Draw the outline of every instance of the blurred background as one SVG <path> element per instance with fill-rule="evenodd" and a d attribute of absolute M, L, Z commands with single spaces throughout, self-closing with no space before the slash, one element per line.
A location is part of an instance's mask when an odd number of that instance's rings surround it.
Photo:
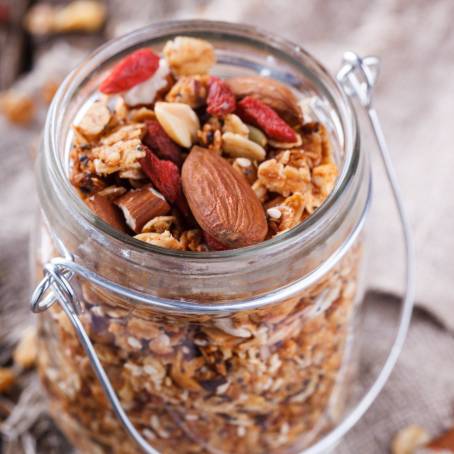
<path fill-rule="evenodd" d="M 242 22 L 257 26 L 295 41 L 314 55 L 334 74 L 340 66 L 344 50 L 353 50 L 362 55 L 378 55 L 382 60 L 381 72 L 374 98 L 393 157 L 408 209 L 416 242 L 417 270 L 416 308 L 408 340 L 395 370 L 384 391 L 365 416 L 348 435 L 336 451 L 341 454 L 412 453 L 411 441 L 437 437 L 454 425 L 454 292 L 451 287 L 454 277 L 454 219 L 452 122 L 454 117 L 454 2 L 450 0 L 298 0 L 147 0 L 68 1 L 0 0 L 0 187 L 2 191 L 0 233 L 0 453 L 70 453 L 70 448 L 47 416 L 33 368 L 36 347 L 32 325 L 35 318 L 28 309 L 28 241 L 37 204 L 33 180 L 33 157 L 36 153 L 48 106 L 61 80 L 90 52 L 107 40 L 156 21 L 174 19 L 199 18 Z M 363 149 L 371 153 L 374 170 L 374 202 L 368 225 L 370 239 L 367 308 L 371 334 L 363 347 L 364 365 L 360 372 L 366 381 L 379 370 L 396 327 L 403 274 L 400 233 L 386 183 L 366 122 L 361 118 Z M 449 442 L 454 453 L 454 431 Z"/>

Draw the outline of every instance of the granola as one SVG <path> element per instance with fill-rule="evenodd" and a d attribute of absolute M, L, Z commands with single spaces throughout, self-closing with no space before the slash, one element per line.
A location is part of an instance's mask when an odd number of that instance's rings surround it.
<path fill-rule="evenodd" d="M 245 247 L 266 241 L 298 226 L 324 202 L 333 189 L 338 173 L 327 128 L 319 122 L 305 122 L 292 90 L 279 82 L 263 77 L 226 80 L 210 75 L 216 57 L 211 43 L 190 37 L 177 37 L 166 44 L 160 57 L 150 49 L 139 49 L 120 61 L 100 84 L 101 95 L 89 105 L 75 126 L 70 160 L 70 180 L 91 210 L 111 227 L 158 248 L 199 253 Z M 84 280 L 80 282 L 81 320 L 131 421 L 153 447 L 163 453 L 214 453 L 256 454 L 305 448 L 335 423 L 345 400 L 351 350 L 351 341 L 363 240 L 359 239 L 332 269 L 301 293 L 261 308 L 222 315 L 169 314 L 125 300 Z M 132 440 L 124 435 L 67 317 L 57 304 L 41 318 L 38 364 L 41 378 L 52 399 L 51 406 L 60 426 L 81 452 L 126 454 L 138 452 Z M 277 278 L 276 288 L 283 284 Z"/>
<path fill-rule="evenodd" d="M 190 180 L 182 178 L 197 145 L 217 154 L 243 176 L 256 195 L 243 188 L 236 196 L 255 206 L 257 200 L 262 204 L 261 212 L 254 210 L 258 218 L 247 220 L 245 224 L 262 226 L 266 219 L 267 229 L 260 227 L 262 234 L 254 236 L 254 242 L 267 240 L 300 224 L 320 206 L 333 190 L 338 173 L 326 127 L 318 122 L 305 122 L 295 96 L 289 87 L 267 77 L 248 77 L 223 80 L 208 73 L 216 60 L 212 44 L 202 40 L 183 36 L 168 42 L 164 47 L 162 57 L 147 48 L 137 50 L 120 61 L 100 85 L 100 91 L 108 96 L 100 97 L 90 104 L 74 129 L 75 135 L 71 159 L 71 180 L 89 206 L 93 196 L 99 192 L 102 196 L 111 185 L 119 188 L 109 193 L 109 198 L 116 206 L 115 194 L 130 201 L 139 196 L 138 189 L 149 184 L 166 199 L 178 224 L 178 229 L 167 230 L 173 241 L 160 237 L 165 231 L 141 231 L 142 226 L 167 213 L 144 208 L 136 215 L 141 219 L 138 227 L 123 207 L 119 215 L 124 217 L 120 229 L 137 239 L 157 246 L 189 251 L 229 249 L 251 244 L 251 241 L 223 243 L 222 233 L 207 227 L 208 220 L 198 218 L 191 193 L 194 189 Z M 227 176 L 218 174 L 219 180 L 213 182 L 207 175 L 198 179 L 200 197 L 219 197 L 214 202 L 228 215 L 232 210 L 222 204 L 242 205 L 231 193 L 231 183 L 219 190 L 219 182 Z M 248 207 L 237 218 L 217 220 L 232 236 L 242 234 L 238 226 L 253 210 Z M 195 229 L 201 242 L 196 246 L 185 238 Z M 115 219 L 115 228 L 119 228 L 117 216 L 108 215 L 103 218 Z M 198 204 L 210 205 L 213 200 L 200 200 Z M 281 196 L 282 200 L 271 207 L 269 203 Z M 208 163 L 203 163 L 197 172 L 201 172 Z M 272 207 L 271 214 L 265 211 Z"/>
<path fill-rule="evenodd" d="M 349 362 L 359 262 L 362 247 L 359 242 L 331 272 L 301 294 L 259 310 L 234 313 L 227 317 L 170 316 L 142 306 L 118 306 L 119 300 L 86 281 L 82 285 L 84 309 L 81 319 L 109 376 L 112 381 L 131 420 L 153 447 L 166 454 L 219 452 L 241 454 L 260 454 L 293 448 L 302 449 L 335 423 L 338 409 L 345 404 L 340 390 L 348 385 L 349 370 L 345 367 Z M 132 454 L 138 451 L 132 440 L 125 436 L 78 341 L 65 315 L 57 305 L 42 317 L 41 338 L 47 340 L 40 345 L 39 368 L 42 380 L 52 399 L 52 413 L 58 415 L 57 422 L 75 445 L 84 452 L 112 452 L 116 454 Z M 162 233 L 147 233 L 149 240 L 171 242 L 166 247 L 181 247 L 184 240 L 178 242 L 166 231 Z M 200 238 L 196 232 L 192 241 L 197 245 Z"/>

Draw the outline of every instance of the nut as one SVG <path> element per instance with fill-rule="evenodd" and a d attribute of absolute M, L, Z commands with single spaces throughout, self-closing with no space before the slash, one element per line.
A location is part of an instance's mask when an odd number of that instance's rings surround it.
<path fill-rule="evenodd" d="M 415 450 L 425 445 L 429 440 L 429 436 L 427 432 L 422 428 L 416 425 L 410 425 L 397 433 L 392 442 L 391 447 L 392 454 L 414 454 Z"/>
<path fill-rule="evenodd" d="M 227 132 L 233 133 L 244 137 L 248 138 L 250 132 L 249 128 L 237 115 L 233 114 L 228 114 L 224 120 L 224 124 L 222 129 L 224 133 Z"/>
<path fill-rule="evenodd" d="M 106 104 L 101 101 L 95 101 L 89 108 L 78 125 L 75 128 L 83 135 L 88 138 L 92 138 L 96 137 L 102 133 L 109 123 L 111 119 L 111 113 L 108 108 Z"/>
<path fill-rule="evenodd" d="M 223 151 L 227 153 L 229 156 L 237 158 L 238 157 L 242 157 L 247 158 L 253 161 L 263 161 L 266 156 L 266 152 L 261 146 L 254 142 L 240 135 L 229 132 L 225 132 L 222 137 L 223 143 Z"/>
<path fill-rule="evenodd" d="M 111 200 L 106 196 L 96 194 L 88 198 L 86 202 L 90 209 L 100 218 L 112 227 L 120 230 L 126 232 L 127 230 L 120 212 Z"/>
<path fill-rule="evenodd" d="M 263 147 L 267 145 L 268 140 L 265 134 L 259 129 L 251 125 L 247 125 L 247 126 L 249 130 L 249 134 L 248 136 L 250 140 L 254 142 Z"/>
<path fill-rule="evenodd" d="M 250 76 L 246 77 L 239 77 L 228 79 L 227 82 L 237 98 L 242 98 L 248 96 L 257 98 L 277 112 L 284 120 L 292 126 L 300 126 L 303 121 L 302 113 L 296 97 L 288 87 L 273 79 L 261 76 Z"/>
<path fill-rule="evenodd" d="M 226 246 L 233 248 L 251 245 L 262 241 L 267 233 L 267 225 L 264 210 L 260 202 L 244 177 L 231 166 L 228 162 L 218 155 L 206 149 L 196 146 L 191 151 L 182 168 L 182 179 L 183 189 L 192 212 L 202 229 Z"/>
<path fill-rule="evenodd" d="M 140 189 L 130 191 L 118 199 L 115 203 L 122 211 L 127 224 L 134 232 L 139 233 L 141 232 L 144 225 L 153 218 L 167 214 L 170 210 L 170 207 L 162 195 L 156 191 L 150 186 L 146 186 Z"/>
<path fill-rule="evenodd" d="M 161 125 L 170 138 L 180 145 L 187 148 L 191 147 L 194 140 L 200 127 L 199 119 L 189 105 L 180 103 L 157 102 L 155 105 L 155 113 L 158 120 Z"/>
<path fill-rule="evenodd" d="M 207 74 L 215 62 L 215 55 L 213 46 L 209 42 L 195 38 L 182 36 L 178 36 L 172 41 L 167 42 L 163 50 L 163 54 L 167 61 L 173 73 L 179 76 L 203 74 Z"/>

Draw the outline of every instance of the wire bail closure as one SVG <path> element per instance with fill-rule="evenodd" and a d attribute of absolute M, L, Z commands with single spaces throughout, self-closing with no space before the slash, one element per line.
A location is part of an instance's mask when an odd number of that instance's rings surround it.
<path fill-rule="evenodd" d="M 305 454 L 322 454 L 351 429 L 370 406 L 382 389 L 392 371 L 403 346 L 410 323 L 414 297 L 414 264 L 413 247 L 409 225 L 402 201 L 399 187 L 382 129 L 376 112 L 372 105 L 373 89 L 378 77 L 380 63 L 378 57 L 370 56 L 362 58 L 353 52 L 349 51 L 344 54 L 342 66 L 336 77 L 347 96 L 357 99 L 367 116 L 377 144 L 388 179 L 401 224 L 405 250 L 405 292 L 402 299 L 399 328 L 389 355 L 374 383 L 355 408 L 338 427 L 329 433 L 314 446 L 304 451 Z M 31 299 L 31 310 L 35 313 L 41 313 L 58 303 L 69 319 L 91 363 L 92 367 L 115 414 L 128 434 L 146 454 L 160 454 L 142 436 L 128 417 L 99 359 L 92 343 L 78 316 L 83 309 L 70 282 L 76 273 L 123 296 L 127 290 L 76 264 L 72 256 L 63 243 L 56 238 L 58 245 L 64 256 L 52 259 L 44 267 L 44 277 L 33 292 Z M 155 305 L 165 308 L 171 306 L 163 300 L 157 300 Z M 193 305 L 182 302 L 181 309 L 193 310 Z M 132 297 L 140 301 L 144 299 L 143 295 L 132 292 Z M 217 310 L 222 306 L 216 305 Z"/>

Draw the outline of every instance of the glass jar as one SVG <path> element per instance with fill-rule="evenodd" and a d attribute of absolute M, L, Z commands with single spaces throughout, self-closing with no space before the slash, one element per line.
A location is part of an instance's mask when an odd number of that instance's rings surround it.
<path fill-rule="evenodd" d="M 84 271 L 68 277 L 79 305 L 79 318 L 131 422 L 149 444 L 162 453 L 249 453 L 296 452 L 309 446 L 338 423 L 344 412 L 355 368 L 355 327 L 362 294 L 362 228 L 370 193 L 370 173 L 366 155 L 359 145 L 356 117 L 341 87 L 315 59 L 293 43 L 245 26 L 217 22 L 189 21 L 156 24 L 110 42 L 93 54 L 66 79 L 50 107 L 37 166 L 37 178 L 41 209 L 34 247 L 35 279 L 41 280 L 43 266 L 53 258 L 65 254 Z M 67 179 L 72 124 L 81 106 L 93 95 L 105 70 L 115 61 L 136 48 L 149 46 L 159 51 L 168 39 L 181 34 L 205 38 L 215 46 L 218 60 L 214 72 L 224 77 L 258 73 L 284 81 L 305 99 L 304 114 L 323 122 L 328 128 L 340 174 L 331 195 L 315 213 L 297 227 L 269 241 L 243 249 L 218 252 L 196 253 L 163 249 L 139 241 L 112 228 L 97 217 L 85 206 Z M 40 316 L 39 374 L 50 397 L 51 410 L 58 425 L 82 453 L 135 453 L 139 450 L 133 440 L 127 436 L 112 409 L 66 314 L 58 304 Z M 88 276 L 98 276 L 96 283 Z"/>

